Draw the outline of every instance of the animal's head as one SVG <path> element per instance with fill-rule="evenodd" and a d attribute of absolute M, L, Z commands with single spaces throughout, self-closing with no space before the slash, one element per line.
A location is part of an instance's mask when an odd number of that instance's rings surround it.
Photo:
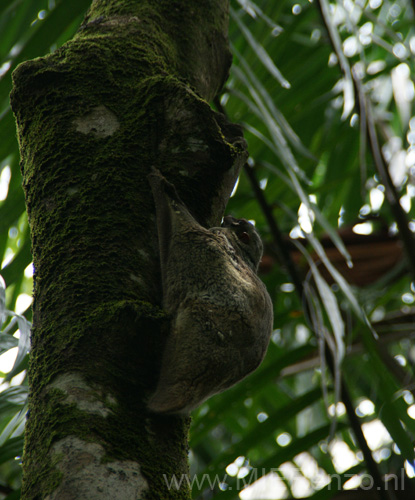
<path fill-rule="evenodd" d="M 260 237 L 254 225 L 249 222 L 245 219 L 237 219 L 229 215 L 224 217 L 222 227 L 225 228 L 230 229 L 233 234 L 237 237 L 234 239 L 244 259 L 251 268 L 256 272 L 263 253 L 263 245 Z"/>

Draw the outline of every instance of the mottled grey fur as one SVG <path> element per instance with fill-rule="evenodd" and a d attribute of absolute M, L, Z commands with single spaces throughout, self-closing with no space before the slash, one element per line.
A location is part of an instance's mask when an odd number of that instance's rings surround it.
<path fill-rule="evenodd" d="M 149 177 L 156 208 L 163 290 L 163 308 L 172 315 L 171 331 L 164 350 L 159 381 L 155 393 L 150 399 L 148 406 L 151 411 L 163 413 L 189 413 L 209 397 L 228 388 L 256 369 L 263 359 L 269 342 L 273 319 L 272 303 L 265 287 L 255 273 L 262 255 L 262 243 L 254 226 L 245 220 L 226 216 L 222 227 L 205 229 L 195 220 L 180 200 L 173 186 L 157 171 L 153 170 Z"/>

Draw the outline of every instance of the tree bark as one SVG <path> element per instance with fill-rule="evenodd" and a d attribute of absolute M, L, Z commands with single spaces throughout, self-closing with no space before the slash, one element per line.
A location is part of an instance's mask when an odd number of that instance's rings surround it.
<path fill-rule="evenodd" d="M 75 38 L 50 55 L 21 64 L 15 71 L 11 103 L 17 122 L 23 180 L 31 231 L 33 259 L 35 269 L 29 415 L 26 430 L 22 499 L 70 500 L 75 499 L 190 499 L 189 486 L 184 480 L 179 488 L 169 487 L 174 474 L 179 479 L 187 473 L 188 429 L 190 419 L 149 414 L 145 403 L 156 384 L 160 357 L 170 321 L 161 309 L 161 288 L 153 201 L 146 176 L 153 165 L 162 171 L 203 226 L 218 225 L 239 170 L 247 157 L 240 130 L 211 109 L 208 103 L 219 91 L 227 77 L 231 59 L 227 42 L 228 1 L 220 0 L 197 2 L 190 0 L 94 0 Z"/>

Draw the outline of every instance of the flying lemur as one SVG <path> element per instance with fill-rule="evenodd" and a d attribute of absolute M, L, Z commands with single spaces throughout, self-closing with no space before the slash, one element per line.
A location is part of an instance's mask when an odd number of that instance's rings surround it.
<path fill-rule="evenodd" d="M 202 227 L 189 212 L 178 196 L 174 187 L 154 168 L 148 178 L 152 189 L 156 210 L 163 292 L 163 307 L 172 317 L 171 329 L 163 352 L 160 375 L 157 387 L 148 404 L 150 410 L 157 413 L 187 414 L 211 396 L 228 388 L 256 369 L 263 359 L 269 342 L 273 321 L 273 307 L 267 290 L 256 274 L 263 249 L 261 240 L 254 226 L 244 219 L 236 219 L 231 216 L 225 217 L 222 226 L 209 229 Z"/>

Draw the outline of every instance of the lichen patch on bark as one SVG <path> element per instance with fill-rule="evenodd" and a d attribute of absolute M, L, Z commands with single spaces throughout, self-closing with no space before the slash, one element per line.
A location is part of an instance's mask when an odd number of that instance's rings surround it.
<path fill-rule="evenodd" d="M 76 127 L 76 131 L 86 134 L 90 133 L 98 138 L 104 138 L 113 135 L 119 128 L 119 122 L 115 114 L 103 105 L 96 106 L 90 113 L 72 120 Z"/>
<path fill-rule="evenodd" d="M 107 462 L 103 461 L 105 454 L 104 448 L 98 444 L 86 442 L 74 436 L 69 436 L 54 444 L 52 448 L 52 458 L 62 474 L 62 480 L 59 486 L 44 500 L 77 500 L 81 498 L 87 498 L 91 500 L 139 500 L 148 488 L 147 480 L 142 476 L 139 465 L 132 461 L 117 461 Z"/>
<path fill-rule="evenodd" d="M 87 413 L 94 414 L 105 417 L 112 411 L 107 405 L 115 405 L 115 399 L 108 395 L 104 396 L 100 388 L 93 387 L 86 382 L 82 377 L 80 373 L 72 372 L 74 373 L 65 373 L 58 376 L 55 379 L 46 389 L 57 389 L 65 393 L 65 397 L 62 402 L 64 404 L 75 404 L 78 409 Z"/>

